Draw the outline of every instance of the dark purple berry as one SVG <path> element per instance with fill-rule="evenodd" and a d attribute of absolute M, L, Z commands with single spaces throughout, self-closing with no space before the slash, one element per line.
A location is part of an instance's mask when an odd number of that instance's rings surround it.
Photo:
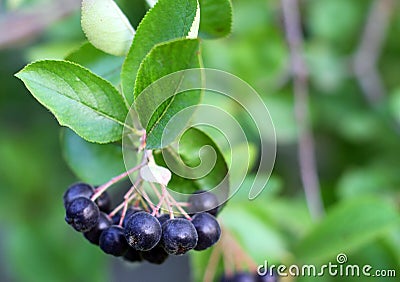
<path fill-rule="evenodd" d="M 195 247 L 197 243 L 198 237 L 196 230 L 192 223 L 188 220 L 183 218 L 175 218 L 167 221 L 163 224 L 162 229 L 162 244 L 164 248 L 167 253 L 176 255 L 180 255 L 184 254 Z"/>
<path fill-rule="evenodd" d="M 267 272 L 265 275 L 260 276 L 259 274 L 255 274 L 256 278 L 256 281 L 259 282 L 278 282 L 279 280 L 277 275 L 275 275 L 272 273 Z"/>
<path fill-rule="evenodd" d="M 235 274 L 230 281 L 235 282 L 257 282 L 257 281 L 253 274 L 246 272 L 239 272 Z"/>
<path fill-rule="evenodd" d="M 128 247 L 128 249 L 126 253 L 124 254 L 123 259 L 130 262 L 137 262 L 142 261 L 142 259 L 141 252 L 136 250 L 131 247 Z"/>
<path fill-rule="evenodd" d="M 100 215 L 98 223 L 91 229 L 88 231 L 84 233 L 84 237 L 89 241 L 94 244 L 99 245 L 99 239 L 102 232 L 103 231 L 112 225 L 112 223 L 109 217 L 105 213 L 101 212 L 100 211 Z"/>
<path fill-rule="evenodd" d="M 170 219 L 170 215 L 168 214 L 162 214 L 157 217 L 157 218 L 161 225 L 165 222 Z"/>
<path fill-rule="evenodd" d="M 200 213 L 194 215 L 191 221 L 195 228 L 197 232 L 198 236 L 198 240 L 195 250 L 204 250 L 210 247 L 216 243 L 219 239 L 221 234 L 221 230 L 218 222 L 215 217 L 208 213 Z"/>
<path fill-rule="evenodd" d="M 84 232 L 88 231 L 94 227 L 98 222 L 100 214 L 99 210 L 97 206 L 94 202 L 87 198 L 80 197 L 73 200 L 67 207 L 65 220 L 69 224 L 76 230 L 80 232 Z"/>
<path fill-rule="evenodd" d="M 94 190 L 92 186 L 88 184 L 84 183 L 76 183 L 72 185 L 71 185 L 66 191 L 63 196 L 64 207 L 67 208 L 68 205 L 75 199 L 79 197 L 90 198 L 92 195 Z"/>
<path fill-rule="evenodd" d="M 169 255 L 168 254 L 161 245 L 162 244 L 159 244 L 152 249 L 148 251 L 142 252 L 142 258 L 147 261 L 154 264 L 161 264 L 167 259 Z"/>
<path fill-rule="evenodd" d="M 115 256 L 120 256 L 124 255 L 128 248 L 129 247 L 124 236 L 124 231 L 122 227 L 115 225 L 113 225 L 108 228 L 104 230 L 101 234 L 99 241 L 100 248 L 106 253 Z"/>
<path fill-rule="evenodd" d="M 215 216 L 217 215 L 218 211 L 219 202 L 218 199 L 215 194 L 212 193 L 207 191 L 200 190 L 195 192 L 189 197 L 188 201 L 189 205 L 188 210 L 191 214 L 202 212 L 207 212 Z"/>
<path fill-rule="evenodd" d="M 222 282 L 232 282 L 233 277 L 227 276 L 223 275 L 220 279 L 219 281 Z"/>
<path fill-rule="evenodd" d="M 111 198 L 107 191 L 104 191 L 95 201 L 95 202 L 98 206 L 100 211 L 102 211 L 106 213 L 109 213 L 111 210 Z"/>
<path fill-rule="evenodd" d="M 147 251 L 153 248 L 157 245 L 161 238 L 161 226 L 159 222 L 155 217 L 150 214 L 146 212 L 141 211 L 133 214 L 128 217 L 125 226 L 125 236 L 130 246 L 137 250 L 142 251 Z"/>

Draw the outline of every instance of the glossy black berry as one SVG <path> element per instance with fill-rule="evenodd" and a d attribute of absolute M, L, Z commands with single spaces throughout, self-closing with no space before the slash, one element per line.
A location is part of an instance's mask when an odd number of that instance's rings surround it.
<path fill-rule="evenodd" d="M 190 196 L 188 200 L 189 205 L 188 209 L 189 213 L 194 214 L 194 213 L 203 212 L 207 212 L 215 216 L 216 216 L 218 212 L 218 208 L 219 204 L 218 199 L 215 194 L 212 193 L 207 191 L 199 190 L 201 191 L 197 191 Z"/>
<path fill-rule="evenodd" d="M 235 274 L 230 281 L 235 282 L 257 282 L 256 278 L 253 274 L 246 272 L 239 272 Z"/>
<path fill-rule="evenodd" d="M 261 276 L 257 274 L 255 274 L 256 280 L 258 282 L 277 282 L 279 281 L 278 276 L 272 273 L 266 273 L 265 275 Z"/>
<path fill-rule="evenodd" d="M 157 217 L 157 218 L 161 225 L 165 222 L 170 219 L 170 215 L 168 214 L 162 214 Z"/>
<path fill-rule="evenodd" d="M 142 252 L 142 258 L 147 261 L 154 264 L 161 264 L 167 259 L 169 255 L 168 254 L 161 245 L 162 244 L 158 244 L 157 246 L 152 249 L 148 251 Z"/>
<path fill-rule="evenodd" d="M 123 259 L 130 262 L 137 262 L 142 261 L 142 259 L 141 252 L 136 250 L 131 247 L 128 247 L 128 249 L 126 253 L 124 254 Z"/>
<path fill-rule="evenodd" d="M 124 255 L 128 248 L 129 247 L 124 236 L 124 231 L 122 227 L 115 225 L 113 225 L 108 228 L 104 230 L 101 234 L 99 241 L 99 245 L 100 247 L 105 253 L 110 254 L 114 256 L 120 256 Z"/>
<path fill-rule="evenodd" d="M 141 211 L 142 212 L 137 212 L 129 216 L 126 221 L 125 228 L 125 236 L 130 246 L 137 250 L 142 251 L 147 251 L 153 248 L 157 245 L 161 238 L 161 226 L 159 222 L 155 217 L 148 213 Z"/>
<path fill-rule="evenodd" d="M 98 206 L 101 212 L 102 211 L 106 213 L 109 213 L 111 210 L 111 198 L 107 191 L 104 191 L 95 201 L 95 202 Z"/>
<path fill-rule="evenodd" d="M 193 224 L 189 220 L 182 218 L 175 218 L 167 221 L 162 225 L 162 244 L 164 248 L 167 253 L 176 255 L 180 255 L 184 254 L 195 247 L 197 243 L 198 237 L 196 230 Z"/>
<path fill-rule="evenodd" d="M 90 198 L 92 195 L 94 190 L 92 186 L 88 184 L 84 183 L 76 183 L 72 185 L 71 185 L 66 191 L 63 196 L 64 207 L 67 208 L 68 205 L 75 199 L 79 197 L 81 197 Z"/>
<path fill-rule="evenodd" d="M 98 222 L 93 228 L 88 231 L 84 233 L 84 237 L 89 241 L 94 244 L 99 245 L 99 239 L 102 232 L 103 231 L 112 225 L 112 223 L 109 217 L 105 213 L 101 212 L 99 218 Z"/>
<path fill-rule="evenodd" d="M 67 223 L 71 225 L 74 229 L 80 232 L 84 232 L 88 231 L 94 227 L 98 223 L 100 212 L 97 206 L 94 202 L 87 198 L 80 197 L 71 201 L 66 210 L 66 215 L 65 219 Z"/>
<path fill-rule="evenodd" d="M 200 213 L 194 215 L 192 219 L 192 223 L 197 231 L 198 236 L 198 240 L 195 250 L 204 250 L 210 247 L 216 243 L 220 239 L 221 231 L 220 226 L 215 217 L 208 213 Z"/>
<path fill-rule="evenodd" d="M 229 277 L 224 275 L 220 278 L 219 282 L 232 282 L 233 277 Z"/>

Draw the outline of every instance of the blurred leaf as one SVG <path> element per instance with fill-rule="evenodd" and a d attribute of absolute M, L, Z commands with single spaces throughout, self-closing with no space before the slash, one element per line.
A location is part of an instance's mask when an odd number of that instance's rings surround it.
<path fill-rule="evenodd" d="M 78 49 L 68 55 L 65 60 L 77 63 L 91 70 L 92 72 L 116 85 L 118 85 L 120 81 L 120 75 L 122 64 L 124 59 L 121 57 L 113 56 L 105 53 L 96 48 L 88 42 L 86 42 Z"/>
<path fill-rule="evenodd" d="M 124 14 L 113 0 L 82 0 L 82 7 L 81 24 L 84 32 L 89 41 L 97 48 L 107 53 L 119 56 L 125 55 L 127 54 L 133 38 L 135 34 L 135 31 Z"/>
<path fill-rule="evenodd" d="M 114 144 L 109 144 L 101 145 L 87 142 L 74 133 L 72 130 L 64 129 L 62 132 L 62 143 L 64 151 L 64 157 L 66 161 L 75 174 L 83 181 L 95 185 L 99 185 L 109 180 L 113 177 L 120 174 L 125 171 L 122 153 L 120 145 Z"/>
<path fill-rule="evenodd" d="M 344 172 L 344 173 L 338 182 L 337 192 L 341 198 L 353 198 L 369 194 L 382 196 L 392 191 L 396 191 L 396 189 L 400 183 L 400 178 L 398 175 L 397 169 L 392 169 L 389 167 L 368 166 L 366 167 L 350 169 Z"/>
<path fill-rule="evenodd" d="M 42 217 L 40 221 L 32 222 L 19 221 L 10 226 L 5 234 L 7 243 L 4 250 L 7 255 L 7 259 L 11 264 L 11 269 L 15 281 L 35 282 L 40 281 L 58 281 L 62 282 L 77 281 L 107 281 L 105 258 L 101 251 L 92 245 L 88 244 L 81 234 L 75 232 L 68 227 L 62 220 L 63 216 L 58 209 L 49 211 L 51 213 L 44 218 Z M 97 271 L 87 271 L 88 264 Z M 41 259 L 34 259 L 37 255 Z M 65 250 L 68 245 L 68 251 Z"/>
<path fill-rule="evenodd" d="M 225 227 L 229 229 L 235 236 L 241 244 L 242 246 L 256 262 L 262 264 L 266 258 L 270 262 L 276 262 L 281 260 L 287 253 L 287 245 L 279 231 L 273 226 L 260 217 L 256 210 L 252 210 L 248 208 L 248 205 L 230 205 L 229 201 L 220 216 L 221 221 Z"/>
<path fill-rule="evenodd" d="M 392 205 L 384 200 L 377 198 L 357 198 L 350 201 L 341 203 L 328 213 L 326 217 L 309 232 L 300 242 L 296 249 L 296 256 L 299 261 L 309 263 L 323 263 L 336 257 L 336 255 L 343 252 L 347 254 L 351 253 L 380 235 L 387 233 L 390 229 L 399 224 L 399 219 L 398 214 Z"/>
<path fill-rule="evenodd" d="M 400 124 L 400 89 L 397 89 L 390 97 L 390 107 L 392 114 L 398 123 Z"/>
<path fill-rule="evenodd" d="M 263 97 L 264 102 L 267 107 L 272 119 L 274 123 L 275 130 L 278 143 L 294 143 L 297 139 L 297 127 L 295 119 L 293 112 L 293 101 L 292 97 L 282 94 L 276 95 L 270 95 Z"/>
<path fill-rule="evenodd" d="M 358 24 L 362 18 L 363 14 L 363 10 L 360 9 L 360 5 L 369 3 L 367 1 L 363 1 L 331 0 L 313 0 L 307 2 L 309 14 L 305 18 L 311 30 L 312 35 L 320 39 L 326 39 L 334 41 L 342 40 L 343 41 L 350 39 L 354 36 L 355 32 L 358 32 Z M 340 21 L 337 20 L 338 15 L 340 15 Z"/>
<path fill-rule="evenodd" d="M 350 112 L 345 112 L 341 111 L 341 119 L 336 121 L 338 126 L 338 129 L 341 134 L 347 138 L 356 142 L 363 140 L 373 140 L 375 137 L 377 132 L 379 132 L 381 126 L 378 121 L 376 116 L 374 116 L 372 112 L 364 111 L 357 111 L 354 109 Z"/>
<path fill-rule="evenodd" d="M 182 80 L 177 76 L 167 82 L 169 87 L 160 89 L 157 85 L 149 92 L 141 93 L 144 89 L 157 80 L 169 74 L 182 70 L 199 67 L 199 60 L 197 56 L 199 49 L 199 40 L 181 39 L 158 45 L 149 53 L 143 61 L 138 72 L 135 88 L 135 98 L 142 93 L 142 97 L 136 100 L 135 106 L 140 120 L 147 132 L 146 147 L 150 149 L 165 147 L 175 139 L 186 123 L 180 119 L 179 124 L 175 123 L 174 129 L 177 133 L 169 132 L 168 139 L 164 138 L 164 130 L 170 120 L 174 115 L 183 110 L 200 102 L 200 91 L 189 91 L 173 96 L 181 84 Z M 156 105 L 159 101 L 160 105 Z"/>
<path fill-rule="evenodd" d="M 307 61 L 310 72 L 310 77 L 314 86 L 315 84 L 321 91 L 332 92 L 337 89 L 341 84 L 343 79 L 344 79 L 348 76 L 347 63 L 344 58 L 342 58 L 327 46 L 318 42 L 317 44 L 311 45 L 307 53 Z"/>
<path fill-rule="evenodd" d="M 26 61 L 33 61 L 47 59 L 62 59 L 68 54 L 77 49 L 81 44 L 80 40 L 79 42 L 64 42 L 48 43 L 44 43 L 36 45 L 30 48 L 26 52 Z"/>
<path fill-rule="evenodd" d="M 38 61 L 27 66 L 15 75 L 22 80 L 35 98 L 52 112 L 56 117 L 60 124 L 70 127 L 79 135 L 90 142 L 105 143 L 116 141 L 122 139 L 122 130 L 127 113 L 127 109 L 120 94 L 111 84 L 82 67 L 73 63 L 62 61 Z"/>
<path fill-rule="evenodd" d="M 214 249 L 219 243 L 217 243 L 214 247 L 207 249 L 203 251 L 197 251 L 189 252 L 190 256 L 190 260 L 193 280 L 195 282 L 202 282 L 206 271 L 209 260 L 211 254 Z M 217 272 L 215 279 L 212 281 L 219 281 L 218 279 L 218 275 L 222 273 L 223 273 L 223 266 L 222 261 L 220 258 L 218 264 L 216 268 L 216 274 Z"/>
<path fill-rule="evenodd" d="M 181 193 L 192 193 L 198 190 L 209 190 L 221 183 L 219 190 L 221 197 L 226 196 L 229 191 L 229 185 L 228 181 L 224 179 L 228 172 L 228 168 L 222 154 L 211 138 L 198 129 L 190 128 L 182 134 L 179 144 L 179 148 L 178 153 L 174 148 L 170 147 L 165 148 L 162 152 L 155 154 L 155 159 L 158 164 L 169 168 L 173 174 L 170 182 L 168 188 Z M 189 169 L 183 168 L 177 158 L 178 154 L 184 163 Z M 191 176 L 191 179 L 183 177 L 179 175 Z M 198 176 L 203 174 L 209 172 L 200 178 Z M 211 150 L 214 150 L 215 155 L 211 154 Z M 211 163 L 214 156 L 215 163 Z M 211 149 L 206 147 L 211 145 Z M 190 168 L 194 168 L 192 171 Z"/>
<path fill-rule="evenodd" d="M 208 39 L 215 38 L 223 37 L 228 35 L 231 31 L 232 21 L 232 3 L 228 0 L 199 0 L 200 8 L 200 26 L 199 33 L 200 37 Z"/>
<path fill-rule="evenodd" d="M 130 49 L 122 68 L 121 78 L 123 94 L 130 105 L 134 98 L 134 89 L 136 76 L 139 70 L 140 65 L 142 61 L 154 46 L 160 43 L 174 39 L 186 37 L 192 25 L 196 13 L 197 5 L 197 0 L 178 0 L 172 1 L 164 0 L 160 0 L 146 15 L 141 22 L 138 28 Z M 176 59 L 172 55 L 171 58 Z"/>

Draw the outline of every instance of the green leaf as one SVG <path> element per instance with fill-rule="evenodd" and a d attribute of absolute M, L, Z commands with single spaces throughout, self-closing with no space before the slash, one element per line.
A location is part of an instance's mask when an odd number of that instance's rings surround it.
<path fill-rule="evenodd" d="M 64 158 L 74 173 L 78 176 L 80 180 L 96 185 L 104 183 L 113 177 L 125 171 L 122 153 L 121 146 L 117 144 L 102 144 L 104 145 L 90 143 L 82 139 L 71 130 L 67 129 L 62 131 L 62 142 Z"/>
<path fill-rule="evenodd" d="M 63 61 L 38 61 L 27 66 L 15 75 L 25 83 L 25 84 L 34 97 L 54 114 L 60 124 L 71 128 L 79 135 L 90 142 L 107 143 L 119 140 L 122 138 L 123 125 L 128 111 L 119 92 L 108 82 L 97 76 L 86 69 L 74 63 Z"/>
<path fill-rule="evenodd" d="M 230 205 L 229 201 L 220 216 L 220 219 L 224 226 L 232 232 L 245 250 L 254 259 L 256 263 L 262 264 L 265 259 L 276 262 L 283 258 L 286 254 L 287 244 L 277 228 L 263 218 L 260 217 L 257 209 L 253 210 L 248 208 L 253 203 L 246 201 L 250 204 L 244 205 Z"/>
<path fill-rule="evenodd" d="M 83 31 L 90 42 L 97 48 L 107 53 L 119 56 L 126 55 L 128 51 L 135 33 L 135 31 L 124 14 L 113 0 L 82 0 L 82 10 L 81 23 Z"/>
<path fill-rule="evenodd" d="M 138 74 L 135 87 L 135 105 L 138 115 L 143 127 L 145 127 L 147 132 L 147 148 L 151 149 L 165 147 L 169 142 L 162 140 L 164 130 L 171 118 L 177 113 L 182 110 L 199 103 L 201 98 L 201 91 L 197 90 L 189 91 L 173 96 L 181 84 L 183 77 L 178 75 L 166 82 L 161 82 L 162 86 L 152 88 L 152 90 L 142 93 L 143 90 L 158 79 L 175 72 L 191 68 L 199 68 L 199 62 L 198 56 L 199 48 L 199 41 L 196 39 L 180 39 L 178 40 L 158 45 L 147 55 L 140 68 Z M 181 122 L 173 129 L 178 133 L 170 133 L 168 139 L 171 143 L 176 135 L 177 137 L 180 128 L 185 126 L 185 122 Z M 136 98 L 141 94 L 141 98 Z"/>
<path fill-rule="evenodd" d="M 78 49 L 68 55 L 65 60 L 77 63 L 89 69 L 94 73 L 109 81 L 115 85 L 118 85 L 120 81 L 120 74 L 124 58 L 111 55 L 105 53 L 96 48 L 88 42 L 86 42 Z"/>
<path fill-rule="evenodd" d="M 230 0 L 199 0 L 200 8 L 200 23 L 199 34 L 201 38 L 210 39 L 224 37 L 230 34 L 231 30 L 232 22 L 232 5 Z"/>
<path fill-rule="evenodd" d="M 296 252 L 297 257 L 301 262 L 312 263 L 324 263 L 335 258 L 340 253 L 344 253 L 348 254 L 374 239 L 378 236 L 384 234 L 392 228 L 399 224 L 398 214 L 393 206 L 389 202 L 376 198 L 359 198 L 349 201 L 341 203 L 337 206 L 318 224 L 303 239 L 297 247 Z"/>
<path fill-rule="evenodd" d="M 125 61 L 123 65 L 121 77 L 123 94 L 130 105 L 134 98 L 134 91 L 135 79 L 142 61 L 154 46 L 160 43 L 179 38 L 185 37 L 188 33 L 192 25 L 196 13 L 197 5 L 197 0 L 176 0 L 172 1 L 166 0 L 160 0 L 146 15 L 139 25 L 130 49 Z M 176 60 L 179 57 L 170 56 Z"/>
<path fill-rule="evenodd" d="M 227 195 L 229 191 L 229 184 L 225 177 L 228 173 L 228 167 L 221 152 L 211 138 L 201 131 L 195 128 L 190 128 L 183 133 L 179 142 L 179 149 L 178 151 L 170 146 L 155 154 L 155 161 L 160 165 L 169 168 L 172 173 L 172 177 L 169 183 L 168 188 L 181 193 L 192 193 L 198 190 L 209 190 L 220 184 L 218 193 L 222 197 Z M 183 162 L 188 167 L 182 167 L 178 159 L 178 155 Z M 216 154 L 211 153 L 211 148 Z M 192 179 L 185 177 L 189 175 Z M 198 178 L 199 175 L 205 175 Z M 205 146 L 211 147 L 207 149 Z"/>

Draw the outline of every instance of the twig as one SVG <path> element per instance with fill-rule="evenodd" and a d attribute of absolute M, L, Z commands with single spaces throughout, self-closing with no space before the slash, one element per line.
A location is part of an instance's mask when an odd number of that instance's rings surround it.
<path fill-rule="evenodd" d="M 126 177 L 130 174 L 136 171 L 142 167 L 145 163 L 143 161 L 142 163 L 117 176 L 113 178 L 104 184 L 98 187 L 95 191 L 95 192 L 91 198 L 92 201 L 94 201 L 105 191 L 111 186 Z"/>
<path fill-rule="evenodd" d="M 189 220 L 191 220 L 191 218 L 187 213 L 177 202 L 168 192 L 167 197 L 168 199 L 169 197 L 170 203 L 171 203 L 177 208 L 179 212 Z M 163 184 L 162 187 L 163 185 L 163 190 L 166 190 L 166 188 Z"/>
<path fill-rule="evenodd" d="M 324 212 L 321 196 L 315 156 L 314 140 L 312 134 L 308 114 L 309 111 L 308 106 L 308 85 L 307 80 L 308 74 L 306 65 L 302 56 L 303 50 L 303 39 L 301 29 L 300 16 L 298 4 L 298 0 L 281 0 L 286 34 L 291 56 L 291 64 L 294 83 L 294 99 L 295 115 L 299 133 L 299 156 L 300 172 L 308 207 L 312 217 L 316 219 L 322 216 Z"/>
<path fill-rule="evenodd" d="M 129 203 L 132 199 L 132 196 L 136 196 L 136 190 L 139 190 L 139 188 L 142 182 L 140 175 L 139 175 L 136 180 L 135 182 L 129 190 L 124 196 L 123 209 L 120 220 L 119 224 L 121 227 L 125 218 Z"/>
<path fill-rule="evenodd" d="M 217 244 L 213 249 L 209 258 L 209 260 L 204 273 L 203 282 L 212 282 L 216 272 L 221 255 L 221 244 Z"/>
<path fill-rule="evenodd" d="M 386 32 L 389 24 L 391 12 L 394 4 L 393 0 L 375 0 L 371 5 L 366 21 L 365 27 L 357 50 L 354 55 L 354 71 L 358 81 L 368 102 L 373 106 L 383 98 L 385 91 L 383 83 L 378 70 L 377 69 L 377 65 L 386 36 Z"/>

